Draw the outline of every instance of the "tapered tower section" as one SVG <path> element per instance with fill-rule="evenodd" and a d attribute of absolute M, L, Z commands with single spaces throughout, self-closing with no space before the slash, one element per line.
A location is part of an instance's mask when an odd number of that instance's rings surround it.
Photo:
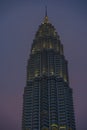
<path fill-rule="evenodd" d="M 22 126 L 22 130 L 76 130 L 75 127 L 75 122 L 73 106 L 72 91 L 72 90 L 69 86 L 68 69 L 67 65 L 67 61 L 65 58 L 63 50 L 63 46 L 57 33 L 56 30 L 53 25 L 49 22 L 46 10 L 46 14 L 42 24 L 39 27 L 32 44 L 31 51 L 27 66 L 27 76 L 26 85 L 24 89 L 23 102 L 23 109 Z"/>

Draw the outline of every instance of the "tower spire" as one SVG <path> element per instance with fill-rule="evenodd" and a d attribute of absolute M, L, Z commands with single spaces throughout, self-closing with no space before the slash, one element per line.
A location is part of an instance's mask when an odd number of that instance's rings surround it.
<path fill-rule="evenodd" d="M 47 12 L 47 6 L 45 6 L 45 14 L 44 23 L 48 23 L 48 19 Z"/>

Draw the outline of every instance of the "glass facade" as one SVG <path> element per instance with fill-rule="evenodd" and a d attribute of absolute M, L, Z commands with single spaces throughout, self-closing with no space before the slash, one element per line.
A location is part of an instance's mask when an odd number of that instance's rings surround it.
<path fill-rule="evenodd" d="M 75 125 L 74 109 L 73 108 L 72 90 L 69 85 L 68 72 L 68 63 L 66 59 L 65 58 L 63 50 L 63 46 L 61 43 L 59 36 L 56 31 L 56 30 L 52 24 L 48 21 L 48 16 L 46 15 L 44 19 L 44 21 L 39 27 L 32 44 L 30 56 L 28 60 L 27 69 L 27 76 L 26 85 L 24 89 L 23 101 L 23 105 L 22 126 L 22 130 L 76 130 Z"/>

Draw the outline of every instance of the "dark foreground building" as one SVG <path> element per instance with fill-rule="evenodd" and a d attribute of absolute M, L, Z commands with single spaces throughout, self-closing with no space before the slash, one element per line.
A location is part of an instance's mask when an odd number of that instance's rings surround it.
<path fill-rule="evenodd" d="M 22 130 L 76 130 L 75 127 L 75 121 L 73 105 L 72 93 L 72 89 L 69 86 L 68 69 L 67 65 L 67 61 L 65 58 L 63 50 L 63 45 L 62 45 L 59 37 L 53 25 L 48 21 L 48 17 L 46 12 L 46 14 L 43 23 L 40 25 L 38 30 L 36 33 L 35 38 L 32 45 L 31 50 L 30 56 L 28 61 L 27 70 L 27 76 L 26 85 L 24 89 L 23 102 L 23 107 L 22 126 Z"/>

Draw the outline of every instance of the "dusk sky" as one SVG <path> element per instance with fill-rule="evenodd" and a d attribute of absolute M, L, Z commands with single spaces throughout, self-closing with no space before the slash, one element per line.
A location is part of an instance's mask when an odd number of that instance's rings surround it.
<path fill-rule="evenodd" d="M 26 72 L 27 60 L 28 60 L 32 42 L 39 25 L 40 25 L 43 20 L 45 13 L 45 5 L 49 6 L 48 7 L 48 14 L 49 20 L 55 27 L 60 37 L 62 43 L 64 47 L 64 50 L 65 56 L 68 61 L 69 78 L 70 82 L 70 87 L 73 88 L 73 94 L 75 114 L 76 124 L 77 129 L 75 130 L 87 130 L 87 0 L 0 0 L 0 130 L 21 130 L 22 105 L 23 93 L 24 88 L 26 84 Z"/>

